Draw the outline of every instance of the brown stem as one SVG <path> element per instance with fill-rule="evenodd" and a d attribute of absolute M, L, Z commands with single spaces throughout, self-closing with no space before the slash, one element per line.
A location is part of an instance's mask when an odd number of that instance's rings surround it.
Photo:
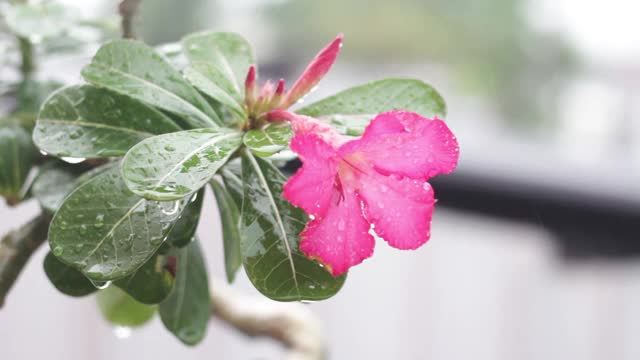
<path fill-rule="evenodd" d="M 0 241 L 0 309 L 4 304 L 5 298 L 25 265 L 33 253 L 46 239 L 51 216 L 41 214 L 26 224 L 19 228 L 6 234 Z"/>
<path fill-rule="evenodd" d="M 122 0 L 119 5 L 118 8 L 121 18 L 122 38 L 135 39 L 134 24 L 134 19 L 140 4 L 142 0 Z"/>
<path fill-rule="evenodd" d="M 305 307 L 301 304 L 289 303 L 277 303 L 264 299 L 255 299 L 241 296 L 237 294 L 227 285 L 222 281 L 218 281 L 213 284 L 214 290 L 211 295 L 212 305 L 212 316 L 250 337 L 269 337 L 279 342 L 289 349 L 288 360 L 321 360 L 326 358 L 326 348 L 324 339 L 318 322 L 314 315 Z"/>

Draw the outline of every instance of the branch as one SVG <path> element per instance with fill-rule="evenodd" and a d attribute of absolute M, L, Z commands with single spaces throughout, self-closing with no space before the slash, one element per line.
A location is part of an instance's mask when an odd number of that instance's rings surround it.
<path fill-rule="evenodd" d="M 215 290 L 212 294 L 212 316 L 250 337 L 265 336 L 278 341 L 289 349 L 288 360 L 321 360 L 326 358 L 326 347 L 319 323 L 313 314 L 301 304 L 290 303 L 286 304 L 273 302 L 265 299 L 256 299 L 240 296 L 222 281 L 216 281 L 213 286 Z"/>
<path fill-rule="evenodd" d="M 35 68 L 34 50 L 33 45 L 29 39 L 22 37 L 18 37 L 18 41 L 20 50 L 21 58 L 21 64 L 20 69 L 22 74 L 23 80 L 28 78 L 34 72 Z"/>
<path fill-rule="evenodd" d="M 142 0 L 122 0 L 119 5 L 118 9 L 121 19 L 122 37 L 131 39 L 135 38 L 133 22 L 134 19 L 140 4 Z"/>
<path fill-rule="evenodd" d="M 41 214 L 20 228 L 10 232 L 0 240 L 0 307 L 2 307 L 9 291 L 25 265 L 35 250 L 46 240 L 50 221 L 50 216 Z"/>

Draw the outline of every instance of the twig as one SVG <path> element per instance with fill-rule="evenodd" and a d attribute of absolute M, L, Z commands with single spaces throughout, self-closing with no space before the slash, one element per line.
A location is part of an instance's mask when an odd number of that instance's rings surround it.
<path fill-rule="evenodd" d="M 121 18 L 122 37 L 131 39 L 135 38 L 134 25 L 134 19 L 140 4 L 142 0 L 122 0 L 120 3 L 118 8 Z"/>
<path fill-rule="evenodd" d="M 35 70 L 34 48 L 32 42 L 28 38 L 22 37 L 18 37 L 18 41 L 20 50 L 21 58 L 21 65 L 20 69 L 23 79 L 23 80 L 29 78 L 30 76 Z"/>
<path fill-rule="evenodd" d="M 248 336 L 255 337 L 260 336 L 269 337 L 281 343 L 289 349 L 287 360 L 321 360 L 326 358 L 326 349 L 325 340 L 320 329 L 319 323 L 313 314 L 301 304 L 291 303 L 277 303 L 264 299 L 256 299 L 240 296 L 221 280 L 213 283 L 212 302 L 212 316 L 229 325 Z"/>
<path fill-rule="evenodd" d="M 26 224 L 4 236 L 0 242 L 0 309 L 4 304 L 5 298 L 25 265 L 33 253 L 47 238 L 48 227 L 50 222 L 50 216 L 42 214 Z"/>

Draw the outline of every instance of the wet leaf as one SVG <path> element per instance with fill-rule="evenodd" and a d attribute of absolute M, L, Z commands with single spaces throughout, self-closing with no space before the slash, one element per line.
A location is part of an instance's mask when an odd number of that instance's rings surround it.
<path fill-rule="evenodd" d="M 143 265 L 133 274 L 114 282 L 114 284 L 123 290 L 137 301 L 146 304 L 159 304 L 168 297 L 173 288 L 175 280 L 174 276 L 171 272 L 172 270 L 167 266 L 168 256 L 156 254 Z"/>
<path fill-rule="evenodd" d="M 268 125 L 261 129 L 254 129 L 249 131 L 244 135 L 243 140 L 244 144 L 255 154 L 260 156 L 267 157 L 279 152 L 287 147 L 293 135 L 293 132 L 290 125 L 285 123 L 273 123 Z"/>
<path fill-rule="evenodd" d="M 266 296 L 272 299 L 281 301 L 320 300 L 328 298 L 336 294 L 344 283 L 345 275 L 335 278 L 319 265 L 301 253 L 298 246 L 300 233 L 304 228 L 307 218 L 303 211 L 293 206 L 281 196 L 283 184 L 287 180 L 282 173 L 268 161 L 254 156 L 248 151 L 243 151 L 242 168 L 244 187 L 244 200 L 242 210 L 242 238 L 241 249 L 245 271 L 255 287 Z"/>
<path fill-rule="evenodd" d="M 160 112 L 132 98 L 88 85 L 67 87 L 58 91 L 49 98 L 40 112 L 34 134 L 34 141 L 40 149 L 50 154 L 61 157 L 94 158 L 122 156 L 133 146 L 141 140 L 160 134 L 182 130 L 172 120 Z"/>
<path fill-rule="evenodd" d="M 113 166 L 87 181 L 78 187 L 67 197 L 53 218 L 49 231 L 49 240 L 52 251 L 63 262 L 81 271 L 89 278 L 98 281 L 116 280 L 131 274 L 141 266 L 153 255 L 163 242 L 185 207 L 187 201 L 158 202 L 140 198 L 128 190 L 121 176 L 119 166 Z"/>
<path fill-rule="evenodd" d="M 191 196 L 187 205 L 181 216 L 177 221 L 167 238 L 167 243 L 176 247 L 183 247 L 188 245 L 193 240 L 199 223 L 203 201 L 205 195 L 204 188 Z"/>
<path fill-rule="evenodd" d="M 235 159 L 237 160 L 231 161 L 224 166 L 223 167 L 220 172 L 226 189 L 234 201 L 239 211 L 242 209 L 243 193 L 244 192 L 242 178 L 242 165 L 240 159 Z"/>
<path fill-rule="evenodd" d="M 191 67 L 187 67 L 184 72 L 185 78 L 196 88 L 208 96 L 226 106 L 237 115 L 241 118 L 246 118 L 246 113 L 241 99 L 234 98 L 231 94 L 234 94 L 235 90 L 232 84 L 228 82 L 227 78 L 211 63 L 194 63 Z"/>
<path fill-rule="evenodd" d="M 224 186 L 214 179 L 210 183 L 218 205 L 223 233 L 225 268 L 228 282 L 230 283 L 234 281 L 236 273 L 242 265 L 242 258 L 240 248 L 241 239 L 240 226 L 240 214 L 235 202 Z"/>
<path fill-rule="evenodd" d="M 250 65 L 255 63 L 254 58 L 250 44 L 243 38 L 239 35 L 234 33 L 212 32 L 205 32 L 187 36 L 182 41 L 184 53 L 192 64 L 204 62 L 209 63 L 217 69 L 217 73 L 223 75 L 226 81 L 222 83 L 217 76 L 208 78 L 224 90 L 233 90 L 229 93 L 237 100 L 242 99 L 244 95 L 244 81 Z M 208 76 L 211 72 L 203 72 L 203 75 Z M 231 84 L 230 89 L 228 89 L 226 84 Z M 196 70 L 202 70 L 199 66 Z"/>
<path fill-rule="evenodd" d="M 50 252 L 48 252 L 44 260 L 44 270 L 51 283 L 61 292 L 67 295 L 78 297 L 89 295 L 97 290 L 91 282 L 79 271 L 61 262 Z"/>
<path fill-rule="evenodd" d="M 62 203 L 65 197 L 78 185 L 76 181 L 81 172 L 79 169 L 63 164 L 57 162 L 53 162 L 42 167 L 32 185 L 31 190 L 32 194 L 39 202 L 41 207 L 45 210 L 53 214 L 59 207 Z"/>
<path fill-rule="evenodd" d="M 213 127 L 222 123 L 216 113 L 202 96 L 182 78 L 181 74 L 169 64 L 167 60 L 158 54 L 150 47 L 138 41 L 124 40 L 117 40 L 106 43 L 102 46 L 94 57 L 91 63 L 82 70 L 82 76 L 89 82 L 97 86 L 106 88 L 152 105 L 180 116 L 193 128 Z"/>
<path fill-rule="evenodd" d="M 131 191 L 146 198 L 160 200 L 180 199 L 202 188 L 217 171 L 239 147 L 241 143 L 241 133 L 233 131 L 220 129 L 197 129 L 162 135 L 147 139 L 134 146 L 127 154 L 123 161 L 123 174 L 127 185 Z"/>
<path fill-rule="evenodd" d="M 156 312 L 157 306 L 143 304 L 137 301 L 115 286 L 111 286 L 98 292 L 96 298 L 99 309 L 106 320 L 115 325 L 131 327 L 141 326 L 150 320 Z"/>
<path fill-rule="evenodd" d="M 33 162 L 37 155 L 37 150 L 32 143 L 30 134 L 23 128 L 17 124 L 7 120 L 0 120 L 0 195 L 9 198 L 16 199 L 20 197 L 21 190 L 27 178 Z"/>
<path fill-rule="evenodd" d="M 443 99 L 437 91 L 429 85 L 419 80 L 409 79 L 398 79 L 392 78 L 375 81 L 348 89 L 297 110 L 297 113 L 323 119 L 329 122 L 341 132 L 348 135 L 360 135 L 371 119 L 377 114 L 393 110 L 403 110 L 415 112 L 430 118 L 436 116 L 444 118 L 446 114 L 446 105 Z"/>
<path fill-rule="evenodd" d="M 173 333 L 179 340 L 188 345 L 194 345 L 201 341 L 204 337 L 211 314 L 210 296 L 205 261 L 198 241 L 194 240 L 189 246 L 179 249 L 175 248 L 168 254 L 177 258 L 176 284 L 172 293 L 160 306 L 159 311 L 161 319 L 167 329 Z"/>

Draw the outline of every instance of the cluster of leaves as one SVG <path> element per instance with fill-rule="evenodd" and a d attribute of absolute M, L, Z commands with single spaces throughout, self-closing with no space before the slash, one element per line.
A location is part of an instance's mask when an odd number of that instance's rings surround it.
<path fill-rule="evenodd" d="M 292 132 L 289 125 L 255 122 L 245 103 L 244 76 L 255 60 L 250 45 L 235 33 L 199 33 L 183 38 L 180 51 L 168 58 L 140 41 L 114 40 L 103 45 L 82 72 L 85 84 L 63 87 L 49 96 L 39 111 L 32 137 L 40 152 L 49 155 L 30 188 L 44 210 L 53 215 L 48 238 L 51 250 L 45 260 L 44 269 L 57 290 L 72 296 L 84 296 L 97 292 L 98 302 L 106 317 L 118 325 L 137 326 L 158 313 L 166 327 L 186 344 L 195 344 L 203 338 L 210 313 L 209 287 L 206 265 L 196 234 L 206 187 L 211 187 L 220 211 L 224 240 L 224 261 L 228 279 L 231 283 L 242 266 L 255 288 L 269 298 L 280 301 L 323 300 L 339 292 L 346 276 L 334 277 L 319 264 L 303 255 L 298 248 L 299 235 L 308 219 L 304 212 L 280 197 L 286 177 L 276 165 L 276 159 L 286 157 Z M 316 103 L 300 108 L 296 112 L 325 120 L 347 135 L 358 136 L 374 114 L 396 109 L 413 111 L 428 116 L 444 116 L 444 102 L 434 89 L 419 80 L 385 79 L 348 89 Z M 23 188 L 28 171 L 2 162 L 0 174 L 11 174 L 5 169 L 20 169 L 15 184 L 0 177 L 0 187 Z M 28 128 L 19 140 L 30 144 Z M 186 58 L 186 65 L 175 59 Z M 16 164 L 25 162 L 16 156 Z"/>

